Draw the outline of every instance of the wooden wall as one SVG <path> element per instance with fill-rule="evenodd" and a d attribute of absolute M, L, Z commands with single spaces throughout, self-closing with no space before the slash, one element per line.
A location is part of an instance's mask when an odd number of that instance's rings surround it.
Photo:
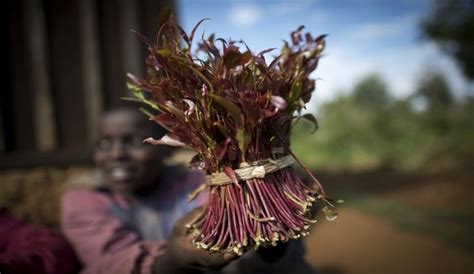
<path fill-rule="evenodd" d="M 137 30 L 153 38 L 158 28 L 158 14 L 163 7 L 169 7 L 175 10 L 175 1 L 130 0 L 7 0 L 1 12 L 2 26 L 1 30 L 4 43 L 4 49 L 1 55 L 6 72 L 2 73 L 0 103 L 0 168 L 26 167 L 47 164 L 62 164 L 81 163 L 89 161 L 91 148 L 96 135 L 96 126 L 98 118 L 102 111 L 117 104 L 127 93 L 125 85 L 125 76 L 128 71 L 143 76 L 144 68 L 145 48 L 130 29 Z"/>

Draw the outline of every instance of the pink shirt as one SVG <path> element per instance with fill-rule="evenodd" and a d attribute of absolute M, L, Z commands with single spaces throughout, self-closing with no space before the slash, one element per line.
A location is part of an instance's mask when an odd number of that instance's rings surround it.
<path fill-rule="evenodd" d="M 81 273 L 87 274 L 116 273 L 139 273 L 146 274 L 151 273 L 151 267 L 156 257 L 163 253 L 166 248 L 165 240 L 175 221 L 196 206 L 196 203 L 190 204 L 185 201 L 187 193 L 202 182 L 202 174 L 195 172 L 191 172 L 177 181 L 170 184 L 166 192 L 154 195 L 147 201 L 134 201 L 119 194 L 106 191 L 78 187 L 69 189 L 62 198 L 62 208 L 61 219 L 63 231 L 74 247 L 84 267 Z M 132 222 L 126 220 L 130 216 L 139 218 L 140 227 L 132 228 Z M 141 233 L 148 234 L 147 230 L 161 232 L 156 235 L 140 235 Z M 152 214 L 158 216 L 156 220 L 143 220 Z M 121 213 L 133 212 L 122 218 Z M 154 241 L 142 240 L 152 238 Z"/>

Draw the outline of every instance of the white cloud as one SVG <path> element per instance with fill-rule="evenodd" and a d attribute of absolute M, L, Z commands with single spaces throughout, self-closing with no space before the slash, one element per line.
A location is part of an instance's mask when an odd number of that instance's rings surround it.
<path fill-rule="evenodd" d="M 253 3 L 241 3 L 230 6 L 228 16 L 228 18 L 231 24 L 238 27 L 249 27 L 253 26 L 260 21 L 262 17 L 269 18 L 278 18 L 289 15 L 294 15 L 299 13 L 306 14 L 305 10 L 315 1 L 313 0 L 299 0 L 297 1 L 285 1 L 265 2 L 265 4 L 257 2 Z M 327 15 L 320 11 L 315 11 L 311 13 L 311 17 L 316 17 L 320 20 L 326 19 Z"/>
<path fill-rule="evenodd" d="M 249 27 L 254 25 L 261 19 L 261 14 L 260 10 L 257 6 L 249 4 L 240 4 L 230 8 L 228 16 L 230 23 L 238 27 Z"/>
<path fill-rule="evenodd" d="M 406 14 L 399 17 L 385 21 L 372 22 L 361 24 L 356 26 L 350 30 L 350 38 L 356 38 L 360 40 L 379 39 L 384 38 L 390 36 L 400 36 L 410 32 L 417 23 L 419 19 L 419 14 Z"/>
<path fill-rule="evenodd" d="M 271 15 L 269 16 L 282 16 L 290 14 L 293 14 L 298 12 L 303 11 L 315 1 L 311 0 L 300 0 L 298 1 L 276 1 L 276 2 L 269 5 L 265 8 L 266 14 L 267 14 Z"/>
<path fill-rule="evenodd" d="M 426 73 L 437 71 L 441 72 L 446 78 L 449 84 L 457 97 L 463 96 L 470 90 L 474 90 L 474 83 L 467 81 L 453 60 L 441 52 L 439 48 L 434 44 L 430 42 L 415 44 L 411 47 L 407 48 L 396 48 L 371 54 L 370 56 L 366 56 L 356 53 L 352 45 L 335 47 L 328 49 L 327 55 L 322 59 L 318 68 L 312 76 L 315 78 L 323 78 L 317 82 L 317 87 L 311 103 L 308 109 L 311 111 L 316 106 L 322 103 L 333 99 L 342 93 L 346 93 L 350 91 L 357 82 L 363 77 L 371 73 L 378 73 L 386 82 L 392 94 L 396 97 L 401 98 L 413 93 L 416 89 L 417 84 L 420 78 Z"/>
<path fill-rule="evenodd" d="M 413 31 L 421 15 L 408 14 L 386 21 L 373 22 L 357 25 L 340 33 L 336 44 L 330 44 L 327 49 L 326 56 L 322 58 L 319 66 L 313 77 L 322 79 L 317 82 L 317 88 L 309 107 L 310 111 L 320 104 L 332 100 L 340 94 L 349 92 L 362 77 L 372 73 L 377 73 L 385 80 L 390 91 L 395 97 L 402 98 L 414 92 L 421 77 L 427 73 L 434 72 L 439 72 L 443 74 L 457 97 L 461 97 L 474 88 L 474 83 L 467 80 L 463 75 L 456 63 L 439 49 L 433 42 L 422 42 L 414 40 L 402 45 L 378 45 L 377 50 L 366 50 L 372 46 L 381 43 L 377 40 L 383 40 L 387 38 L 399 38 L 406 41 L 406 35 L 413 36 Z"/>

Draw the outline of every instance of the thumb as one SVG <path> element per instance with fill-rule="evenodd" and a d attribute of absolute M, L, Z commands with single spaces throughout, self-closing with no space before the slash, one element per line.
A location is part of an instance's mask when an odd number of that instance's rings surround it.
<path fill-rule="evenodd" d="M 229 262 L 234 260 L 238 258 L 239 257 L 236 253 L 232 252 L 225 252 L 223 255 L 223 257 L 224 261 Z"/>

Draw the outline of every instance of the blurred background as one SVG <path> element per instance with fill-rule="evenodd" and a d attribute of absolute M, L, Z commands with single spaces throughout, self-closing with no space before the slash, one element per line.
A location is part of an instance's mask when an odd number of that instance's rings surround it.
<path fill-rule="evenodd" d="M 471 273 L 474 269 L 474 93 L 474 1 L 401 0 L 397 1 L 351 0 L 327 1 L 235 1 L 71 0 L 7 0 L 2 16 L 5 48 L 1 53 L 6 72 L 1 75 L 3 84 L 0 100 L 0 206 L 8 206 L 14 214 L 32 222 L 58 229 L 58 200 L 68 177 L 92 168 L 91 154 L 98 118 L 103 111 L 119 103 L 122 96 L 126 96 L 125 75 L 128 71 L 144 76 L 145 49 L 130 29 L 136 30 L 152 38 L 158 29 L 158 13 L 165 7 L 171 7 L 184 30 L 189 31 L 199 19 L 210 17 L 197 32 L 206 36 L 214 32 L 218 37 L 242 39 L 255 51 L 282 46 L 282 39 L 289 40 L 289 33 L 302 24 L 313 34 L 329 34 L 325 54 L 313 76 L 317 81 L 317 87 L 306 111 L 316 114 L 320 129 L 311 135 L 312 125 L 301 122 L 296 126 L 292 139 L 293 150 L 311 168 L 334 198 L 343 198 L 345 202 L 335 223 L 321 219 L 306 240 L 308 261 L 323 273 Z M 185 161 L 187 156 L 177 159 Z"/>

